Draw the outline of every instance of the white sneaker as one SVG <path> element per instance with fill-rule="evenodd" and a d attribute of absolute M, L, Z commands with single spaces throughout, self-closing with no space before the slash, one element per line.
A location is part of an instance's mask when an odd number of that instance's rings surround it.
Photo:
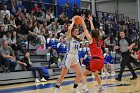
<path fill-rule="evenodd" d="M 76 88 L 74 88 L 73 91 L 73 93 L 80 93 L 78 89 Z"/>
<path fill-rule="evenodd" d="M 88 93 L 89 92 L 87 87 L 85 83 L 82 87 L 82 93 Z"/>
<path fill-rule="evenodd" d="M 82 93 L 89 93 L 89 90 L 87 89 L 82 89 Z"/>
<path fill-rule="evenodd" d="M 103 75 L 107 74 L 103 72 L 102 75 Z"/>
<path fill-rule="evenodd" d="M 115 72 L 111 72 L 111 75 L 115 75 Z"/>
<path fill-rule="evenodd" d="M 54 93 L 59 93 L 59 89 L 57 88 L 55 88 L 54 91 Z"/>
<path fill-rule="evenodd" d="M 43 77 L 41 80 L 42 82 L 46 82 L 47 80 L 46 81 Z"/>
<path fill-rule="evenodd" d="M 108 75 L 111 74 L 107 72 L 104 74 Z"/>
<path fill-rule="evenodd" d="M 80 66 L 84 67 L 87 66 L 83 64 Z"/>
<path fill-rule="evenodd" d="M 102 86 L 98 86 L 99 91 L 100 90 L 104 90 L 104 87 Z"/>
<path fill-rule="evenodd" d="M 39 79 L 35 79 L 36 84 L 37 83 L 40 83 Z"/>

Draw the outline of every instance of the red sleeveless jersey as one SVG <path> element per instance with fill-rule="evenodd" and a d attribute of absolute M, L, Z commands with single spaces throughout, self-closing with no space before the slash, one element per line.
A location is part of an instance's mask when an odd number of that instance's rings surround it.
<path fill-rule="evenodd" d="M 97 44 L 97 42 L 95 38 L 94 37 L 93 42 L 92 44 L 89 44 L 89 46 L 92 58 L 93 57 L 104 58 L 103 55 L 101 47 L 102 43 L 101 45 L 99 41 L 98 43 L 98 47 Z"/>

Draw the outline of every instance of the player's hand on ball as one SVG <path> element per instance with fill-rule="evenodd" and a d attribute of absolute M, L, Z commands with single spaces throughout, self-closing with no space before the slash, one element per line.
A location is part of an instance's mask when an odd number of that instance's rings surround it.
<path fill-rule="evenodd" d="M 72 23 L 75 23 L 75 15 L 72 19 Z"/>

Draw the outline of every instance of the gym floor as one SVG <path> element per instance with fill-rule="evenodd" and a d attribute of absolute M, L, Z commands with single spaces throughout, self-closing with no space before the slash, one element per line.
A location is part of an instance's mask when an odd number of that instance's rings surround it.
<path fill-rule="evenodd" d="M 104 89 L 103 91 L 98 90 L 97 86 L 97 82 L 95 80 L 94 76 L 88 76 L 88 81 L 87 85 L 89 89 L 89 93 L 140 93 L 140 70 L 135 71 L 137 72 L 138 78 L 135 80 L 130 80 L 131 76 L 131 73 L 129 72 L 124 72 L 123 76 L 122 81 L 117 81 L 114 79 L 117 74 L 113 76 L 109 75 L 104 76 L 106 75 L 101 76 L 103 81 Z M 53 93 L 54 88 L 56 80 L 49 80 L 46 82 L 37 83 L 31 82 L 27 83 L 17 84 L 10 85 L 0 86 L 0 93 Z M 74 78 L 65 78 L 60 89 L 60 93 L 72 93 Z M 79 84 L 79 89 L 80 93 L 82 93 L 81 90 L 81 88 L 82 84 Z"/>

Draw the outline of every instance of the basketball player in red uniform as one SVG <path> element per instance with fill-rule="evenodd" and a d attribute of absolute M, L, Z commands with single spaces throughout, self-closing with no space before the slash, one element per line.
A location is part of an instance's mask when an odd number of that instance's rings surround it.
<path fill-rule="evenodd" d="M 83 73 L 83 77 L 82 82 L 83 84 L 82 89 L 84 93 L 87 93 L 88 91 L 87 87 L 86 86 L 86 81 L 87 83 L 86 78 L 86 76 L 92 72 L 93 72 L 97 82 L 98 82 L 99 88 L 101 91 L 102 87 L 103 89 L 101 79 L 99 75 L 98 74 L 99 71 L 101 71 L 104 65 L 104 59 L 101 47 L 99 43 L 99 29 L 95 29 L 93 24 L 92 22 L 92 18 L 90 15 L 89 20 L 91 27 L 91 33 L 90 35 L 86 27 L 84 20 L 82 22 L 83 29 L 89 43 L 89 46 L 92 58 L 90 61 L 88 66 L 86 66 L 86 68 Z"/>

